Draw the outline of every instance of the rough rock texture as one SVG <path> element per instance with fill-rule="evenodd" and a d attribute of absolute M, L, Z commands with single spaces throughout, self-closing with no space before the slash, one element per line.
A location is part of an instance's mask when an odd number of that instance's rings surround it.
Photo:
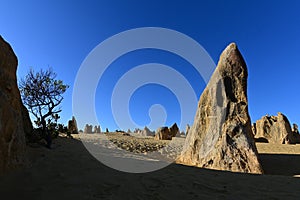
<path fill-rule="evenodd" d="M 84 133 L 93 133 L 93 129 L 92 131 L 93 126 L 88 124 L 86 124 L 84 129 Z"/>
<path fill-rule="evenodd" d="M 232 42 L 223 52 L 220 57 L 219 63 L 208 84 L 201 96 L 199 101 L 197 110 L 193 125 L 189 131 L 181 154 L 177 160 L 178 163 L 207 168 L 222 170 L 227 170 L 236 172 L 255 173 L 263 173 L 260 163 L 258 159 L 258 155 L 251 129 L 251 122 L 248 112 L 247 89 L 247 67 L 236 45 Z"/>
<path fill-rule="evenodd" d="M 294 134 L 291 128 L 290 123 L 287 117 L 281 113 L 280 112 L 275 116 L 269 116 L 267 115 L 256 121 L 256 131 L 255 138 L 259 140 L 264 139 L 268 142 L 270 143 L 281 144 L 294 144 L 299 142 L 300 138 L 299 134 Z"/>
<path fill-rule="evenodd" d="M 176 123 L 174 123 L 170 128 L 166 127 L 162 127 L 158 128 L 154 137 L 154 139 L 159 140 L 171 140 L 173 136 L 174 137 L 179 134 L 179 129 Z"/>
<path fill-rule="evenodd" d="M 25 157 L 24 153 L 26 144 L 25 140 L 25 136 L 23 122 L 25 116 L 22 112 L 23 107 L 20 96 L 20 93 L 17 86 L 16 71 L 18 62 L 17 58 L 9 44 L 3 40 L 3 39 L 0 35 L 0 173 L 9 170 L 22 166 L 25 162 Z"/>
<path fill-rule="evenodd" d="M 171 140 L 171 138 L 169 134 L 169 128 L 167 127 L 159 127 L 156 132 L 156 133 L 154 137 L 155 140 Z"/>
<path fill-rule="evenodd" d="M 69 120 L 68 123 L 68 131 L 72 134 L 78 134 L 78 131 L 77 122 L 74 116 L 73 115 L 72 120 Z"/>

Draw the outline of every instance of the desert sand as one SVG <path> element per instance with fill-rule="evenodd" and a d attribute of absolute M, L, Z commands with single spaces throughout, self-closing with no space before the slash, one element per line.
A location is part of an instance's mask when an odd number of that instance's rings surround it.
<path fill-rule="evenodd" d="M 265 171 L 265 175 L 245 174 L 211 170 L 180 165 L 176 164 L 172 164 L 158 171 L 146 173 L 125 173 L 110 168 L 102 164 L 89 153 L 79 139 L 72 139 L 64 137 L 58 137 L 53 144 L 53 149 L 48 149 L 39 145 L 31 145 L 27 147 L 27 153 L 30 158 L 31 163 L 29 167 L 0 176 L 0 191 L 1 199 L 52 199 L 92 199 L 204 199 L 298 199 L 300 195 L 300 179 L 293 176 L 300 175 L 300 145 L 275 145 L 263 143 L 257 143 L 257 147 L 260 155 L 261 162 Z"/>

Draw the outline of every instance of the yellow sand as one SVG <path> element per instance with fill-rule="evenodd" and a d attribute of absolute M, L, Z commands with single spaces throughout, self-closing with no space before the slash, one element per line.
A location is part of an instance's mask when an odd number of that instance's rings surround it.
<path fill-rule="evenodd" d="M 270 154 L 300 154 L 300 144 L 294 145 L 278 144 L 260 143 L 256 143 L 257 148 L 259 153 Z"/>

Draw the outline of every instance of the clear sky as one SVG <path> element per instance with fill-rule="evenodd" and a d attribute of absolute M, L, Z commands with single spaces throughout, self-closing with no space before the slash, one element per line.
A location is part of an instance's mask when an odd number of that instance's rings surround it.
<path fill-rule="evenodd" d="M 99 43 L 116 34 L 130 29 L 144 27 L 162 27 L 178 31 L 192 38 L 202 45 L 216 64 L 222 51 L 230 42 L 236 42 L 247 63 L 249 75 L 248 84 L 248 95 L 250 116 L 253 122 L 267 114 L 274 115 L 278 112 L 282 112 L 289 118 L 290 122 L 300 124 L 299 85 L 300 67 L 299 63 L 300 51 L 300 1 L 232 1 L 228 0 L 208 1 L 165 1 L 159 0 L 145 1 L 135 0 L 61 1 L 17 1 L 1 1 L 0 24 L 0 33 L 12 46 L 19 60 L 19 64 L 17 74 L 19 78 L 24 76 L 31 67 L 38 69 L 51 66 L 61 80 L 70 85 L 62 105 L 61 122 L 65 123 L 72 117 L 72 100 L 73 86 L 77 72 L 85 58 Z M 199 97 L 205 86 L 203 81 L 184 60 L 173 54 L 159 50 L 146 49 L 132 52 L 122 56 L 113 62 L 99 82 L 96 93 L 95 104 L 97 117 L 102 128 L 114 129 L 118 128 L 113 119 L 110 100 L 112 89 L 123 73 L 137 65 L 148 63 L 160 63 L 173 67 L 188 79 Z M 133 120 L 142 127 L 150 123 L 148 111 L 152 104 L 160 104 L 164 106 L 167 113 L 166 126 L 179 121 L 181 112 L 175 95 L 166 88 L 156 84 L 148 84 L 138 89 L 131 97 L 129 107 Z M 191 124 L 194 118 L 193 113 L 188 120 Z M 84 124 L 79 124 L 82 129 Z"/>

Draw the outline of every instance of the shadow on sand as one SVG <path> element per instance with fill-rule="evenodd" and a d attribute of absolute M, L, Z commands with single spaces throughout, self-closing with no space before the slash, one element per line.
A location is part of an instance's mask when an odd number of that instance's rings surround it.
<path fill-rule="evenodd" d="M 265 174 L 276 175 L 282 175 L 289 176 L 300 175 L 300 155 L 282 154 L 259 154 L 259 156 L 262 166 L 264 170 Z"/>
<path fill-rule="evenodd" d="M 141 174 L 125 173 L 107 167 L 99 162 L 88 152 L 80 141 L 73 139 L 60 138 L 54 141 L 55 148 L 51 150 L 44 148 L 34 148 L 30 147 L 29 151 L 34 151 L 37 157 L 31 167 L 4 176 L 0 176 L 0 189 L 1 199 L 31 199 L 42 200 L 65 199 L 87 199 L 158 199 L 156 200 L 175 199 L 297 199 L 300 195 L 300 179 L 291 177 L 292 174 L 298 173 L 300 157 L 296 156 L 278 155 L 261 155 L 261 159 L 264 167 L 267 174 L 280 174 L 289 176 L 267 175 L 259 175 L 235 173 L 211 170 L 172 164 L 163 169 L 154 172 Z M 292 169 L 287 171 L 280 170 L 280 169 Z"/>

